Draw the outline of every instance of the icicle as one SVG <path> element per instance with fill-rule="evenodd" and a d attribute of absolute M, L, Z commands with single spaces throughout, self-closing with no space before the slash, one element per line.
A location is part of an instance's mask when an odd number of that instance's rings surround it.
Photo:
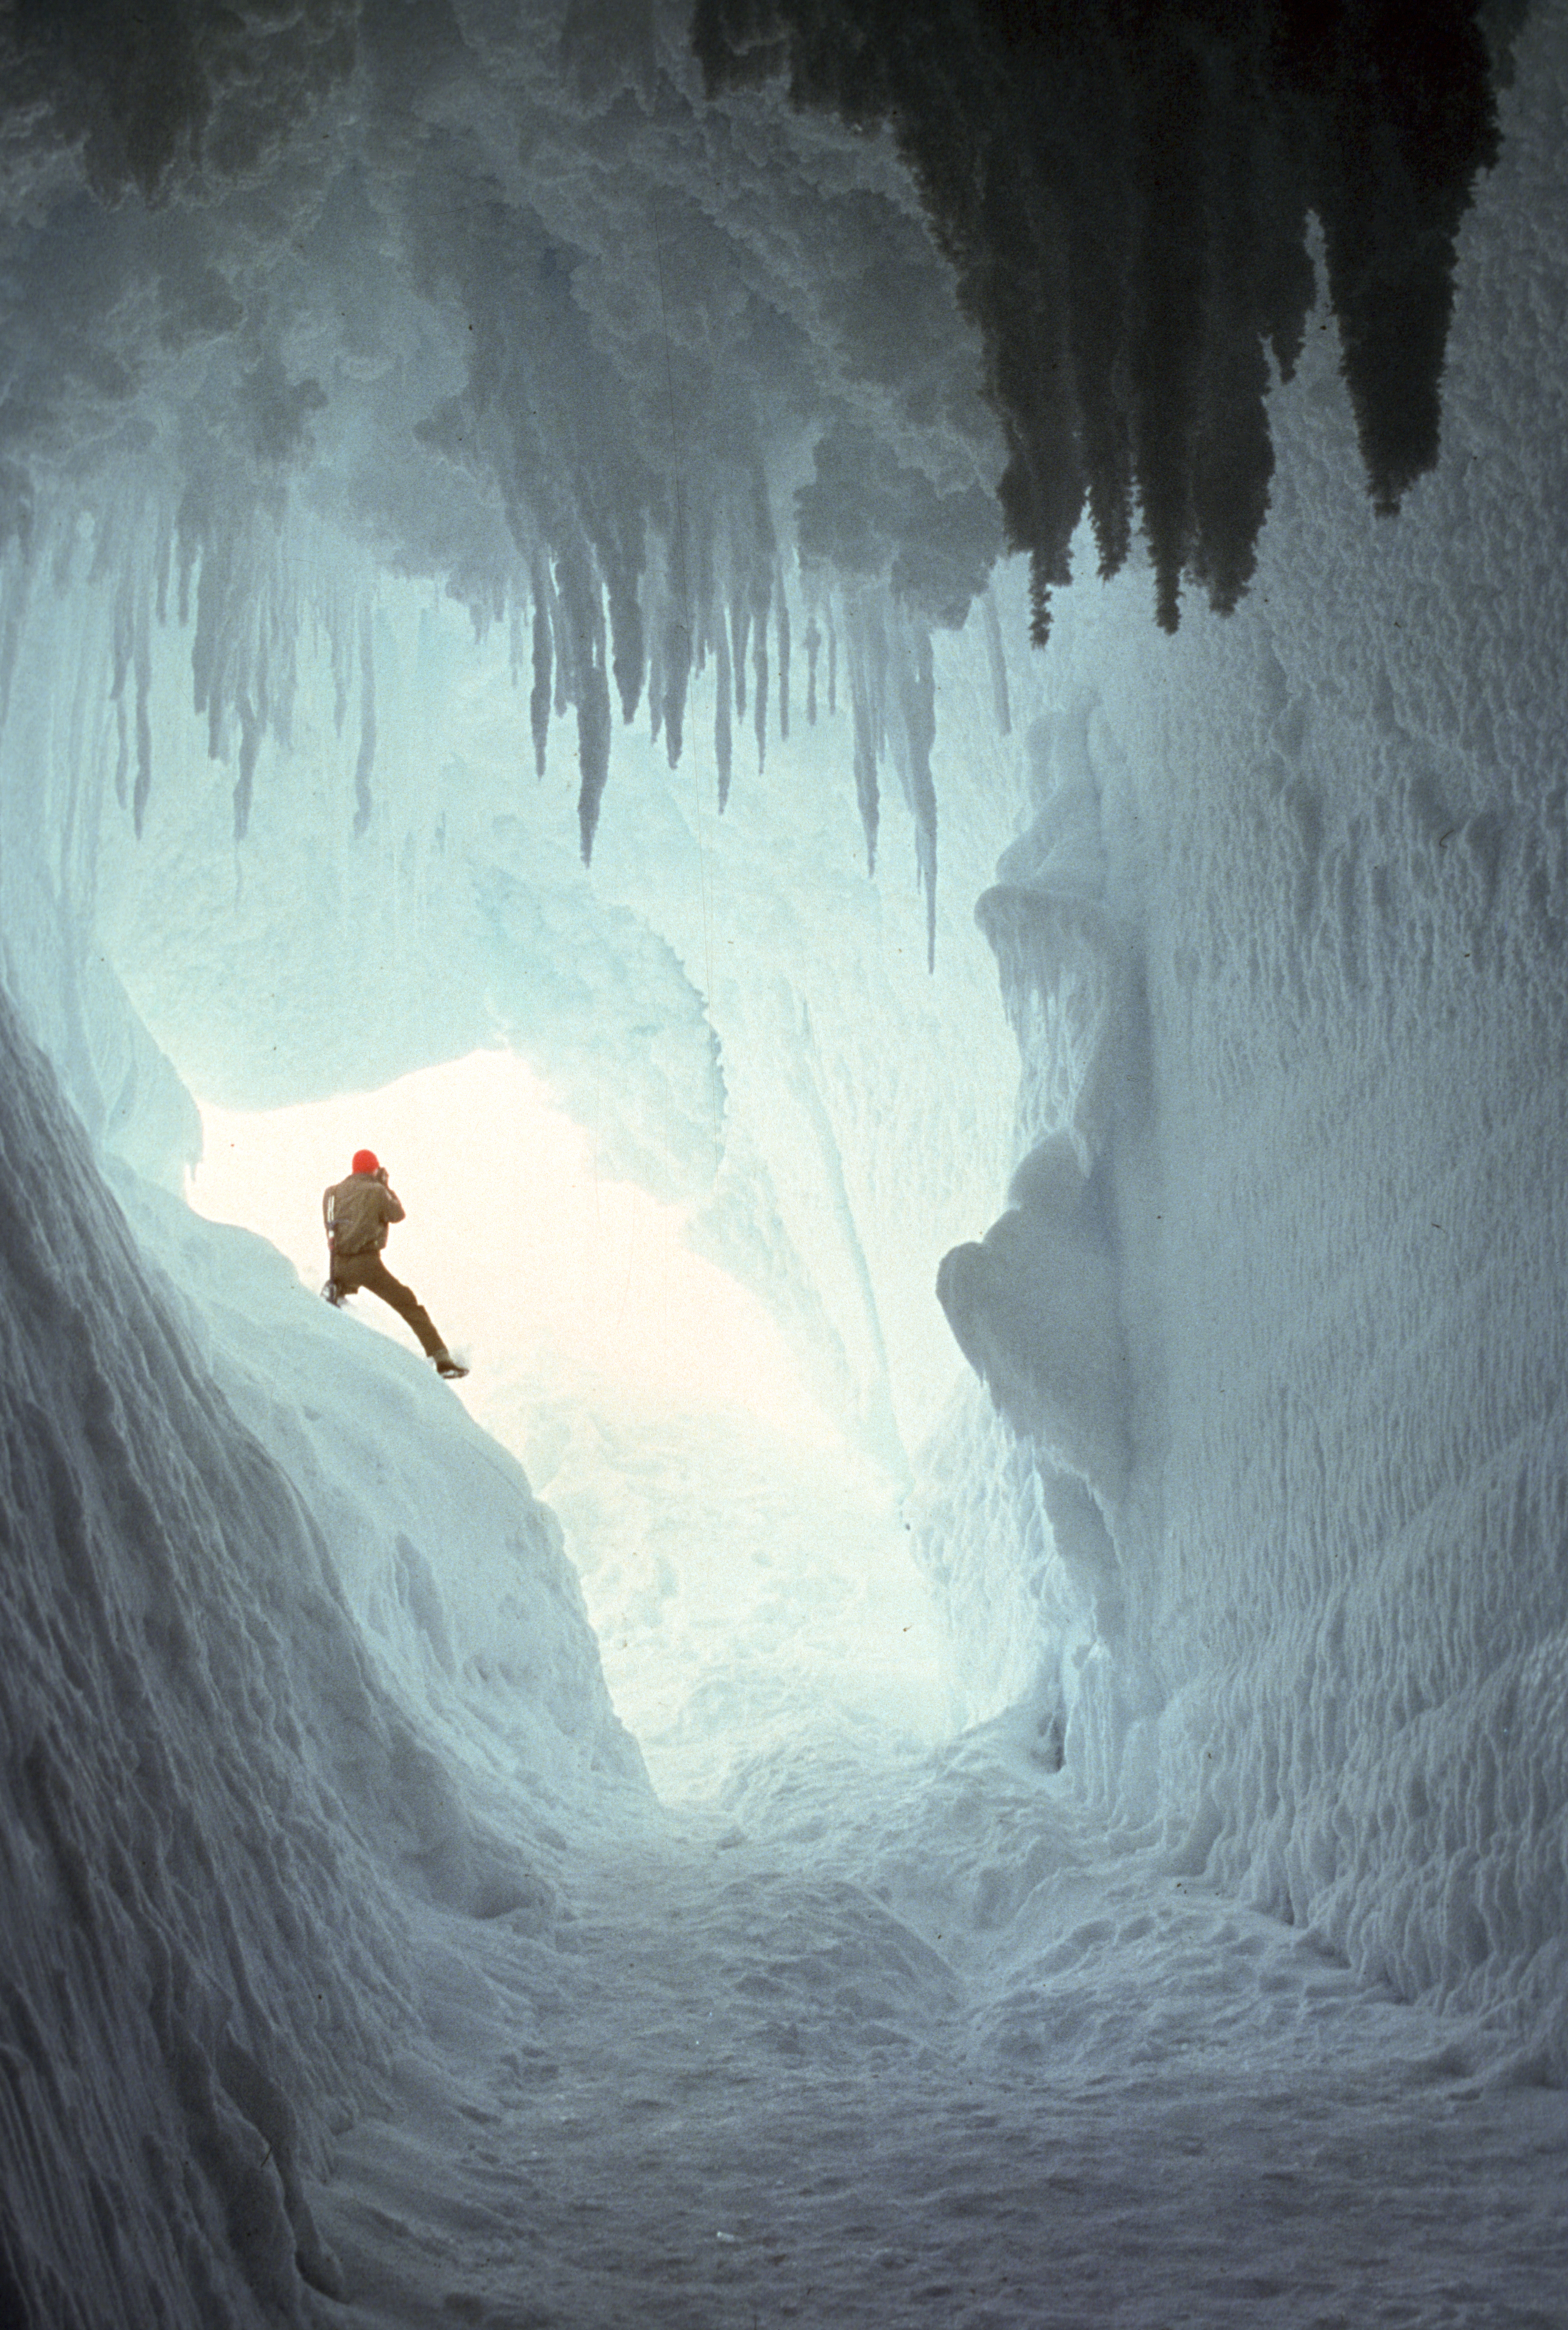
<path fill-rule="evenodd" d="M 779 710 L 780 740 L 787 742 L 789 734 L 789 691 L 791 641 L 790 620 L 784 583 L 783 569 L 780 565 L 776 579 L 778 645 L 779 652 Z"/>
<path fill-rule="evenodd" d="M 687 595 L 690 609 L 707 611 L 701 616 L 694 614 L 693 646 L 697 674 L 704 672 L 708 648 L 713 611 L 723 603 L 716 572 L 713 513 L 710 510 L 704 514 L 696 540 L 696 573 Z"/>
<path fill-rule="evenodd" d="M 116 596 L 113 629 L 111 700 L 118 703 L 121 700 L 131 658 L 132 614 L 129 575 L 123 576 Z"/>
<path fill-rule="evenodd" d="M 261 725 L 247 695 L 241 694 L 235 702 L 241 738 L 238 774 L 233 791 L 233 837 L 236 844 L 242 842 L 247 835 L 252 796 L 253 775 L 261 735 Z"/>
<path fill-rule="evenodd" d="M 665 681 L 664 651 L 667 623 L 667 592 L 662 581 L 656 582 L 650 578 L 647 587 L 647 677 L 650 748 L 657 744 L 663 725 Z"/>
<path fill-rule="evenodd" d="M 827 634 L 828 654 L 827 706 L 829 717 L 836 712 L 836 700 L 837 636 L 833 618 L 832 600 L 829 596 L 827 610 Z"/>
<path fill-rule="evenodd" d="M 200 538 L 199 523 L 188 488 L 176 522 L 178 530 L 178 563 L 179 579 L 177 610 L 179 622 L 182 629 L 188 625 L 191 580 Z"/>
<path fill-rule="evenodd" d="M 923 624 L 910 625 L 895 618 L 891 670 L 902 741 L 899 758 L 902 781 L 915 826 L 917 865 L 927 904 L 928 968 L 934 971 L 937 806 L 929 758 L 935 738 L 934 672 L 930 635 Z"/>
<path fill-rule="evenodd" d="M 822 634 L 812 612 L 805 636 L 805 644 L 808 660 L 808 675 L 806 713 L 808 725 L 815 726 L 817 714 L 817 658 L 822 643 Z"/>
<path fill-rule="evenodd" d="M 354 773 L 355 811 L 353 829 L 356 838 L 362 837 L 369 827 L 373 811 L 371 783 L 376 748 L 376 708 L 372 611 L 367 604 L 361 611 L 361 737 Z"/>
<path fill-rule="evenodd" d="M 765 475 L 759 460 L 752 472 L 752 545 L 750 563 L 754 724 L 760 774 L 765 766 L 770 671 L 768 640 L 769 618 L 771 613 L 778 548 Z"/>
<path fill-rule="evenodd" d="M 678 765 L 684 740 L 684 717 L 692 662 L 692 637 L 690 628 L 677 611 L 674 611 L 666 630 L 665 652 L 666 679 L 664 712 L 667 762 L 672 769 Z"/>
<path fill-rule="evenodd" d="M 612 667 L 624 722 L 629 724 L 635 715 L 645 677 L 646 651 L 642 615 L 637 594 L 635 575 L 629 574 L 618 578 L 611 574 L 609 597 Z"/>
<path fill-rule="evenodd" d="M 887 632 L 883 606 L 879 600 L 863 601 L 861 611 L 864 624 L 863 637 L 869 652 L 871 700 L 874 722 L 873 749 L 879 762 L 886 747 L 889 656 Z"/>
<path fill-rule="evenodd" d="M 537 779 L 542 779 L 545 771 L 547 742 L 551 715 L 553 679 L 553 649 L 550 608 L 552 593 L 547 565 L 542 558 L 535 563 L 533 577 L 533 683 L 530 698 L 530 725 Z"/>
<path fill-rule="evenodd" d="M 754 574 L 751 615 L 753 696 L 754 700 L 753 727 L 757 744 L 759 773 L 762 772 L 765 762 L 769 677 L 769 662 L 767 644 L 767 624 L 770 598 L 770 570 L 764 569 Z"/>
<path fill-rule="evenodd" d="M 578 707 L 580 783 L 579 810 L 581 850 L 584 867 L 590 864 L 601 799 L 608 776 L 611 726 L 608 675 L 603 660 L 602 643 L 600 639 Z"/>
<path fill-rule="evenodd" d="M 292 714 L 298 683 L 297 639 L 301 618 L 297 590 L 292 592 L 287 611 L 275 609 L 269 633 L 276 652 L 275 675 L 269 713 L 271 730 L 282 750 L 292 750 Z"/>
<path fill-rule="evenodd" d="M 732 775 L 731 678 L 729 630 L 721 605 L 715 628 L 717 660 L 715 696 L 716 701 L 714 744 L 718 790 L 718 805 L 721 814 L 726 807 Z"/>
<path fill-rule="evenodd" d="M 159 528 L 155 560 L 156 578 L 156 616 L 160 627 L 165 623 L 167 616 L 167 602 L 173 549 L 172 530 L 166 505 L 160 513 Z"/>
<path fill-rule="evenodd" d="M 759 626 L 753 633 L 753 683 L 754 703 L 753 725 L 757 746 L 759 775 L 765 770 L 768 687 L 769 675 L 764 630 Z"/>
<path fill-rule="evenodd" d="M 877 776 L 878 719 L 874 703 L 871 661 L 864 635 L 863 608 L 852 610 L 848 641 L 849 668 L 854 731 L 854 764 L 858 808 L 866 842 L 868 876 L 874 876 L 879 819 L 879 796 Z"/>
<path fill-rule="evenodd" d="M 658 707 L 655 733 L 662 724 L 666 740 L 667 763 L 673 770 L 678 763 L 684 740 L 684 716 L 692 656 L 690 624 L 689 536 L 684 501 L 677 478 L 675 504 L 673 536 L 663 542 L 663 572 L 657 614 Z M 656 683 L 650 671 L 650 696 Z"/>
<path fill-rule="evenodd" d="M 222 682 L 229 626 L 228 585 L 232 569 L 232 545 L 226 538 L 221 548 L 209 545 L 203 552 L 198 585 L 196 623 L 192 652 L 194 711 L 207 715 L 209 758 L 224 758 Z"/>
<path fill-rule="evenodd" d="M 571 550 L 558 559 L 556 572 L 557 703 L 574 701 L 577 708 L 580 781 L 579 796 L 580 846 L 584 865 L 590 864 L 601 800 L 608 776 L 611 732 L 603 593 L 587 546 L 580 538 Z"/>
<path fill-rule="evenodd" d="M 737 718 L 743 718 L 746 711 L 745 660 L 751 620 L 750 608 L 744 597 L 737 593 L 732 601 L 730 616 L 735 713 Z"/>
<path fill-rule="evenodd" d="M 562 620 L 562 600 L 552 590 L 549 601 L 556 646 L 553 704 L 554 716 L 562 717 L 573 699 L 571 690 L 576 670 L 575 646 L 572 636 L 571 610 L 567 606 L 563 639 Z"/>
<path fill-rule="evenodd" d="M 1000 734 L 1006 737 L 1011 734 L 1010 705 L 1007 675 L 999 620 L 992 591 L 988 585 L 981 595 L 980 601 L 990 673 L 996 717 Z"/>

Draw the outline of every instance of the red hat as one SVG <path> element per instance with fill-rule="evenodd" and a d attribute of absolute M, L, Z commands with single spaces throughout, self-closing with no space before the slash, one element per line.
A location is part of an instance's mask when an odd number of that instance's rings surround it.
<path fill-rule="evenodd" d="M 373 1152 L 368 1150 L 362 1150 L 355 1152 L 353 1158 L 351 1170 L 354 1175 L 375 1175 L 380 1170 L 378 1159 Z"/>

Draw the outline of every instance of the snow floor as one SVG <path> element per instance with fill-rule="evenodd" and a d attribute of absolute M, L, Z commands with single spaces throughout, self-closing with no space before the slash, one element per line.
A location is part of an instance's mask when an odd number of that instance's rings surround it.
<path fill-rule="evenodd" d="M 791 2321 L 827 2325 L 1561 2325 L 1568 2313 L 1568 2097 L 1485 2072 L 1476 2035 L 1359 1984 L 1306 1934 L 1220 1899 L 1148 1842 L 1097 1830 L 1033 1760 L 1016 1717 L 934 1751 L 912 1752 L 842 1726 L 731 1779 L 723 1804 L 659 1814 L 645 1833 L 591 1839 L 575 1855 L 554 1925 L 423 1918 L 429 2045 L 404 2059 L 385 2109 L 347 2132 L 316 2215 L 347 2269 L 350 2303 L 312 2302 L 324 2326 L 728 2330 Z"/>

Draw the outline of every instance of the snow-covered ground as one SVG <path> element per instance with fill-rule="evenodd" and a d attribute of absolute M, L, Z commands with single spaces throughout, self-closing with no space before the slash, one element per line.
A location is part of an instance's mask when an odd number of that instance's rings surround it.
<path fill-rule="evenodd" d="M 1113 1850 L 1003 1732 L 919 1762 L 889 1764 L 849 1743 L 800 1768 L 759 1776 L 757 1818 L 659 1832 L 580 1870 L 570 1920 L 544 1942 L 487 1928 L 471 1944 L 428 1923 L 415 1935 L 433 2038 L 400 2058 L 387 2105 L 345 2137 L 322 2212 L 355 2296 L 321 2317 L 360 2325 L 664 2325 L 674 2330 L 792 2321 L 902 2330 L 902 2325 L 1552 2325 L 1563 2318 L 1566 2110 L 1562 2094 L 1478 2079 L 1451 2028 L 1356 1982 L 1321 1941 L 1219 1898 L 1155 1853 Z"/>

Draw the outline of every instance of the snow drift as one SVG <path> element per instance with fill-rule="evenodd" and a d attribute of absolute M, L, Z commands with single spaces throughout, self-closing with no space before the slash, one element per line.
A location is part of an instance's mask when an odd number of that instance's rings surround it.
<path fill-rule="evenodd" d="M 690 1200 L 695 1236 L 762 1292 L 909 1517 L 954 1643 L 956 1681 L 976 1715 L 1005 1709 L 1127 1845 L 1289 1918 L 1361 1975 L 1481 2020 L 1529 2077 L 1568 2075 L 1568 457 L 1562 426 L 1568 20 L 1544 6 L 1519 40 L 1492 174 L 1461 218 L 1490 99 L 1462 73 L 1465 168 L 1432 190 L 1440 235 L 1413 201 L 1424 361 L 1402 382 L 1380 250 L 1347 248 L 1360 184 L 1319 183 L 1321 240 L 1289 172 L 1271 244 L 1286 381 L 1233 280 L 1246 200 L 1219 205 L 1203 351 L 1178 331 L 1178 396 L 1157 393 L 1182 260 L 1098 331 L 1092 243 L 1075 246 L 1081 297 L 1049 310 L 1099 384 L 1022 429 L 987 407 L 985 360 L 891 137 L 793 113 L 773 86 L 710 102 L 654 13 L 362 11 L 361 49 L 335 5 L 203 20 L 161 109 L 137 47 L 140 101 L 106 145 L 117 81 L 98 44 L 61 64 L 34 13 L 6 152 L 15 360 L 0 412 L 6 2295 L 45 2320 L 296 2320 L 335 2268 L 311 2226 L 311 2181 L 415 2013 L 407 1906 L 546 1928 L 577 1828 L 647 1799 L 610 1707 L 558 1532 L 448 1395 L 396 1350 L 365 1347 L 251 1241 L 195 1224 L 175 1195 L 194 1121 L 181 1073 L 250 1105 L 386 1076 L 503 1040 L 533 1059 L 650 1188 Z M 992 489 L 1009 457 L 1112 428 L 1059 504 L 1024 507 L 1034 601 L 1001 535 Z M 1157 639 L 1126 535 L 1135 471 L 1150 511 L 1157 604 L 1185 573 L 1225 604 Z M 1130 571 L 1095 593 L 1061 594 L 1045 656 L 1023 649 L 1088 494 L 1075 554 Z M 1342 75 L 1307 109 L 1330 160 L 1337 110 L 1365 85 L 1346 11 Z M 1201 456 L 1228 411 L 1268 426 L 1215 482 Z M 1146 465 L 1119 401 L 1134 358 Z M 1303 254 L 1326 264 L 1334 303 L 1312 306 Z"/>
<path fill-rule="evenodd" d="M 143 1257 L 43 1058 L 0 1014 L 5 1110 L 0 1167 L 0 1334 L 4 1339 L 5 1853 L 4 2104 L 6 2196 L 3 2274 L 8 2319 L 49 2324 L 302 2319 L 298 2277 L 336 2295 L 338 2269 L 316 2233 L 306 2188 L 326 2167 L 331 2129 L 370 2093 L 418 2013 L 405 1931 L 408 1892 L 463 1915 L 549 1926 L 563 1808 L 639 1783 L 638 1757 L 610 1713 L 573 1579 L 522 1477 L 408 1361 L 316 1312 L 292 1274 L 254 1239 L 165 1214 L 182 1282 L 221 1288 L 203 1326 Z M 224 1395 L 213 1371 L 223 1302 L 240 1314 Z M 434 1581 L 459 1497 L 462 1561 Z"/>

